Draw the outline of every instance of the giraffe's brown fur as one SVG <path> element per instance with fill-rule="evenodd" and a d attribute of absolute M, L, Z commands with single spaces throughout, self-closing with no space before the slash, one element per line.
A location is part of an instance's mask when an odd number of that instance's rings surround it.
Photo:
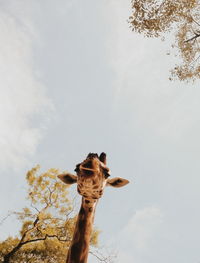
<path fill-rule="evenodd" d="M 91 203 L 89 200 L 82 200 L 81 208 L 80 209 L 77 220 L 75 229 L 72 243 L 70 248 L 68 252 L 67 261 L 65 262 L 70 263 L 86 263 L 88 258 L 89 246 L 94 218 L 96 203 L 96 201 Z"/>
<path fill-rule="evenodd" d="M 85 160 L 77 165 L 75 170 L 77 175 L 76 176 L 68 173 L 66 174 L 62 174 L 58 176 L 62 181 L 68 184 L 77 183 L 77 190 L 80 195 L 82 195 L 82 201 L 80 210 L 78 216 L 71 245 L 69 249 L 66 263 L 87 263 L 89 248 L 90 241 L 94 219 L 96 205 L 98 200 L 103 194 L 104 189 L 106 185 L 116 187 L 120 187 L 125 185 L 130 182 L 124 178 L 119 178 L 107 179 L 110 175 L 110 171 L 106 164 L 106 153 L 101 153 L 100 157 L 96 154 L 90 153 Z"/>

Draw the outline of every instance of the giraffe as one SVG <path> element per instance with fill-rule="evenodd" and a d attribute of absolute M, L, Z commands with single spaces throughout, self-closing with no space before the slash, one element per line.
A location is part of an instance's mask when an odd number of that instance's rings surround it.
<path fill-rule="evenodd" d="M 125 179 L 117 177 L 109 180 L 110 173 L 110 169 L 106 166 L 106 155 L 103 151 L 99 156 L 95 153 L 89 153 L 86 159 L 81 163 L 77 164 L 75 169 L 76 175 L 68 173 L 58 175 L 58 178 L 67 184 L 72 184 L 77 183 L 77 191 L 82 197 L 81 207 L 78 215 L 72 241 L 70 246 L 68 252 L 66 263 L 87 263 L 89 248 L 90 241 L 94 219 L 96 205 L 98 200 L 103 194 L 105 186 L 121 187 L 129 183 L 129 181 Z"/>

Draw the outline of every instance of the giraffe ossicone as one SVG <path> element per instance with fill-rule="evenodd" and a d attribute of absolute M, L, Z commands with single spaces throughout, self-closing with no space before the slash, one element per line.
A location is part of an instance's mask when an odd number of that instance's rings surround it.
<path fill-rule="evenodd" d="M 77 189 L 78 193 L 82 196 L 82 200 L 81 207 L 77 220 L 73 238 L 68 253 L 67 259 L 66 263 L 87 263 L 87 259 L 89 250 L 89 246 L 96 205 L 98 200 L 103 194 L 105 186 L 120 187 L 124 186 L 130 182 L 123 178 L 118 177 L 110 179 L 110 171 L 106 164 L 106 153 L 101 153 L 99 157 L 97 153 L 89 153 L 86 159 L 82 162 L 76 165 L 75 171 L 76 175 L 68 173 L 58 175 L 58 178 L 67 184 L 72 184 L 77 183 Z"/>

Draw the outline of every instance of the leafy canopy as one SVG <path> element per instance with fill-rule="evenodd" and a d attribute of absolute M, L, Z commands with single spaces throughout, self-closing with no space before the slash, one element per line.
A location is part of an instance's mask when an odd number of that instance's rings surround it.
<path fill-rule="evenodd" d="M 0 243 L 0 261 L 6 263 L 10 262 L 21 263 L 25 263 L 29 262 L 34 263 L 44 262 L 53 263 L 64 263 L 66 260 L 67 251 L 71 242 L 77 216 L 75 215 L 73 202 L 69 200 L 68 187 L 59 180 L 57 180 L 57 176 L 60 172 L 56 169 L 49 169 L 46 173 L 39 174 L 39 165 L 27 173 L 26 178 L 28 185 L 28 194 L 27 198 L 30 202 L 30 206 L 25 208 L 20 212 L 14 212 L 22 224 L 21 230 L 18 237 L 10 237 Z M 99 230 L 94 230 L 92 235 L 91 242 L 93 246 L 97 245 Z"/>
<path fill-rule="evenodd" d="M 132 0 L 132 14 L 129 19 L 130 26 L 132 30 L 147 37 L 163 37 L 167 33 L 171 31 L 175 34 L 174 43 L 172 43 L 172 48 L 176 48 L 181 59 L 181 63 L 175 66 L 171 71 L 171 75 L 170 79 L 178 78 L 180 80 L 194 80 L 200 78 L 200 67 L 199 63 L 200 53 L 200 1 L 198 0 L 149 0 Z"/>

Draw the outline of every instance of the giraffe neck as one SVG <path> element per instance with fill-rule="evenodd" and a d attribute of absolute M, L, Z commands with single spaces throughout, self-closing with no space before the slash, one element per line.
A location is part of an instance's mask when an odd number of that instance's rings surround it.
<path fill-rule="evenodd" d="M 82 197 L 82 202 L 80 210 L 78 216 L 72 241 L 71 245 L 69 249 L 66 263 L 87 263 L 90 241 L 91 237 L 92 229 L 97 201 L 92 200 L 86 200 Z"/>

